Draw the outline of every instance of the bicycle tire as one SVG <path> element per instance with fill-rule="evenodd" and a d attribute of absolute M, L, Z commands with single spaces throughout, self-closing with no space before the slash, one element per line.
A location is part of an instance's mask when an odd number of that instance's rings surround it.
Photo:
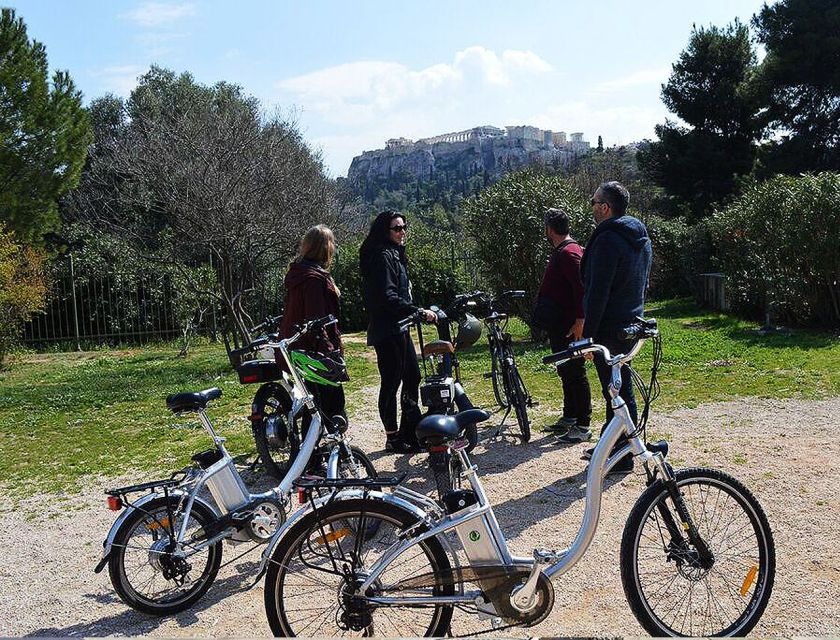
<path fill-rule="evenodd" d="M 500 389 L 501 372 L 499 371 L 500 353 L 500 348 L 494 345 L 491 349 L 491 380 L 493 392 L 497 403 L 501 408 L 506 409 L 508 406 L 506 390 L 503 385 Z"/>
<path fill-rule="evenodd" d="M 269 383 L 259 387 L 252 403 L 252 416 L 260 416 L 260 419 L 252 418 L 252 431 L 257 452 L 268 474 L 278 479 L 282 479 L 286 471 L 297 456 L 299 449 L 300 441 L 294 425 L 286 425 L 287 435 L 284 446 L 274 446 L 269 442 L 266 431 L 267 420 L 275 413 L 280 412 L 285 424 L 285 417 L 291 409 L 292 404 L 291 399 L 286 391 L 281 385 L 274 383 Z"/>
<path fill-rule="evenodd" d="M 511 390 L 510 397 L 510 402 L 513 409 L 514 409 L 521 436 L 523 442 L 529 442 L 531 434 L 530 427 L 530 422 L 527 410 L 528 396 L 523 382 L 515 364 L 507 364 L 505 372 L 508 380 L 508 385 Z"/>
<path fill-rule="evenodd" d="M 300 635 L 327 637 L 341 635 L 349 630 L 340 626 L 345 622 L 342 593 L 349 576 L 361 575 L 375 559 L 377 547 L 388 548 L 399 532 L 417 523 L 416 515 L 401 507 L 377 500 L 356 499 L 331 503 L 305 516 L 289 530 L 272 553 L 265 580 L 264 597 L 266 614 L 272 633 L 276 636 L 290 637 Z M 454 581 L 444 579 L 452 574 L 449 558 L 438 540 L 431 537 L 404 554 L 385 570 L 374 587 L 379 594 L 392 592 L 399 596 L 397 584 L 415 576 L 431 576 L 435 583 L 429 590 L 430 595 L 445 596 L 454 594 Z M 448 632 L 453 612 L 453 604 L 401 608 L 386 606 L 368 607 L 361 615 L 370 615 L 370 624 L 361 627 L 370 635 L 385 635 L 391 637 L 444 636 Z M 429 624 L 420 623 L 421 634 L 414 629 L 407 631 L 398 625 L 405 624 L 410 614 L 431 609 Z M 301 618 L 293 619 L 295 598 L 300 598 Z M 360 553 L 356 553 L 357 534 L 366 531 L 361 537 Z M 370 521 L 361 521 L 362 511 Z M 330 558 L 340 559 L 334 566 Z M 373 537 L 367 534 L 374 529 Z"/>
<path fill-rule="evenodd" d="M 173 588 L 181 586 L 164 576 L 161 568 L 153 565 L 153 552 L 150 544 L 165 544 L 169 537 L 161 524 L 168 514 L 167 501 L 176 515 L 176 532 L 180 522 L 178 517 L 181 500 L 177 495 L 166 498 L 162 497 L 149 501 L 140 509 L 135 509 L 121 525 L 114 539 L 114 546 L 108 563 L 110 580 L 119 597 L 129 606 L 138 611 L 157 616 L 171 615 L 188 609 L 210 588 L 219 570 L 222 557 L 221 541 L 207 547 L 206 559 L 197 579 L 189 581 L 191 586 L 178 596 L 162 597 L 162 591 L 157 592 L 157 597 L 140 593 L 138 582 L 147 585 L 151 589 L 157 582 L 159 576 L 168 583 L 173 583 Z M 202 529 L 218 517 L 204 504 L 194 502 L 189 519 Z M 134 533 L 150 537 L 148 542 L 135 541 Z M 204 557 L 203 551 L 190 557 Z M 157 562 L 166 554 L 160 551 Z M 146 581 L 146 575 L 151 575 L 150 579 Z M 127 568 L 127 562 L 133 566 Z"/>
<path fill-rule="evenodd" d="M 661 509 L 667 509 L 679 521 L 666 488 L 660 480 L 654 483 L 640 497 L 630 514 L 622 537 L 621 554 L 621 571 L 623 587 L 632 611 L 643 628 L 653 636 L 744 636 L 755 626 L 768 604 L 775 576 L 775 547 L 771 530 L 765 514 L 755 497 L 741 482 L 721 471 L 701 468 L 676 471 L 676 482 L 701 536 L 715 556 L 715 564 L 707 570 L 690 563 L 696 556 L 690 545 L 676 545 L 672 537 L 666 545 L 660 521 Z M 667 611 L 651 601 L 656 596 L 669 597 L 676 591 L 677 604 Z M 714 625 L 695 621 L 703 611 L 720 617 Z M 709 590 L 716 586 L 723 587 L 727 601 L 713 600 Z M 667 577 L 657 580 L 655 590 L 648 574 L 662 568 Z M 696 502 L 703 500 L 704 486 L 708 497 L 715 493 L 713 507 L 703 502 L 701 509 Z M 695 601 L 695 588 L 702 582 L 707 590 L 705 602 L 701 593 Z M 735 574 L 735 584 L 727 581 L 727 569 Z M 658 531 L 651 527 L 651 534 L 644 535 L 648 523 L 656 524 Z M 676 610 L 673 621 L 667 622 L 675 606 Z M 743 535 L 734 545 L 730 538 Z M 688 583 L 688 593 L 678 598 Z M 681 615 L 683 626 L 675 629 Z M 727 614 L 730 606 L 733 610 L 731 620 Z M 700 602 L 696 611 L 694 602 Z M 643 546 L 643 537 L 648 546 Z"/>
<path fill-rule="evenodd" d="M 353 478 L 357 479 L 364 478 L 376 478 L 378 473 L 373 463 L 364 451 L 355 446 L 349 446 L 350 454 L 356 464 L 351 464 L 346 455 L 339 454 L 339 464 L 338 466 L 339 476 L 346 479 Z M 328 447 L 314 451 L 312 458 L 312 462 L 308 468 L 310 472 L 323 477 L 327 477 L 327 463 L 333 447 Z M 361 471 L 361 473 L 355 473 L 354 470 Z"/>

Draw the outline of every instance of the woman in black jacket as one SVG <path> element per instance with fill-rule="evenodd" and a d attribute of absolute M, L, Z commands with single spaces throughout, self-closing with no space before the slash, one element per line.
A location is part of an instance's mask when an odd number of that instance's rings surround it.
<path fill-rule="evenodd" d="M 393 211 L 384 211 L 377 216 L 371 225 L 370 230 L 360 249 L 360 267 L 364 302 L 368 313 L 367 344 L 375 348 L 381 381 L 378 403 L 379 414 L 386 433 L 386 452 L 409 453 L 417 450 L 415 428 L 420 416 L 418 401 L 419 396 L 420 370 L 410 332 L 400 329 L 398 322 L 420 309 L 412 302 L 410 285 L 406 268 L 405 241 L 407 227 L 404 214 Z M 429 310 L 421 310 L 427 322 L 434 322 L 437 316 Z M 397 392 L 401 384 L 402 388 L 400 395 L 401 419 L 397 422 Z"/>

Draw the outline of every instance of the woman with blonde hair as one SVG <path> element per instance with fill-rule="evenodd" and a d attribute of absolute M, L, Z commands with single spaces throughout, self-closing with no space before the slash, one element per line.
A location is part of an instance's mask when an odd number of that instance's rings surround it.
<path fill-rule="evenodd" d="M 301 239 L 297 255 L 290 264 L 284 282 L 286 292 L 284 313 L 280 328 L 281 337 L 285 338 L 294 334 L 295 325 L 331 314 L 340 318 L 340 292 L 329 272 L 336 250 L 335 236 L 330 228 L 319 224 L 309 229 Z M 340 357 L 343 353 L 343 347 L 338 323 L 325 327 L 319 334 L 307 335 L 294 346 Z M 342 387 L 329 387 L 311 384 L 311 390 L 315 396 L 324 415 L 329 417 L 340 416 L 346 421 L 344 392 Z"/>

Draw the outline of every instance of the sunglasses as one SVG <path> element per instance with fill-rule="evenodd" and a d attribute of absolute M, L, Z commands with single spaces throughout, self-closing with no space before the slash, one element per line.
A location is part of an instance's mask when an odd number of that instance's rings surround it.
<path fill-rule="evenodd" d="M 391 231 L 399 232 L 406 231 L 407 231 L 408 227 L 407 223 L 406 225 L 397 225 L 389 227 Z"/>

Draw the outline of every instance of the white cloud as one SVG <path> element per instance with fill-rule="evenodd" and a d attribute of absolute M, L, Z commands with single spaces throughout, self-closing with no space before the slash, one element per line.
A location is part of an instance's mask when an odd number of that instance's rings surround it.
<path fill-rule="evenodd" d="M 179 20 L 182 18 L 192 16 L 196 13 L 193 3 L 170 4 L 155 2 L 145 2 L 134 9 L 123 14 L 122 16 L 143 27 L 157 27 L 166 25 Z"/>
<path fill-rule="evenodd" d="M 622 144 L 653 137 L 655 123 L 664 122 L 667 112 L 657 99 L 618 100 L 619 92 L 641 87 L 644 94 L 658 95 L 657 84 L 667 80 L 669 69 L 647 69 L 607 82 L 584 85 L 568 81 L 568 77 L 534 52 L 509 50 L 498 53 L 480 46 L 460 50 L 449 60 L 416 70 L 392 61 L 360 61 L 338 65 L 281 81 L 276 86 L 279 92 L 268 100 L 284 105 L 295 104 L 300 106 L 300 120 L 313 144 L 323 150 L 325 162 L 334 174 L 345 174 L 352 158 L 366 150 L 382 148 L 387 139 L 399 136 L 416 139 L 486 124 L 498 126 L 527 124 L 554 131 L 583 132 L 593 146 L 601 134 L 606 145 Z"/>
<path fill-rule="evenodd" d="M 578 101 L 555 104 L 550 106 L 542 112 L 529 118 L 529 123 L 542 128 L 554 130 L 563 130 L 567 132 L 582 131 L 593 146 L 597 140 L 597 136 L 601 134 L 605 146 L 619 145 L 641 140 L 646 138 L 655 139 L 654 126 L 664 121 L 668 111 L 661 103 L 655 107 L 631 106 L 591 103 L 587 101 Z"/>
<path fill-rule="evenodd" d="M 167 55 L 176 49 L 179 42 L 185 41 L 190 34 L 167 31 L 160 32 L 152 31 L 141 33 L 135 36 L 135 40 L 142 46 L 146 55 L 150 58 L 161 58 Z"/>
<path fill-rule="evenodd" d="M 607 81 L 595 86 L 592 90 L 593 93 L 604 94 L 618 93 L 627 89 L 643 86 L 653 85 L 657 86 L 666 82 L 671 72 L 671 68 L 658 68 L 638 71 L 626 76 L 612 80 Z"/>
<path fill-rule="evenodd" d="M 450 63 L 440 63 L 418 70 L 413 70 L 399 63 L 384 61 L 362 61 L 338 65 L 279 82 L 277 86 L 280 90 L 292 94 L 292 98 L 332 123 L 355 126 L 378 121 L 401 108 L 411 109 L 421 100 L 429 107 L 445 108 L 446 103 L 464 96 L 470 87 L 477 89 L 508 87 L 524 78 L 545 74 L 553 69 L 550 64 L 531 51 L 504 51 L 501 55 L 479 46 L 473 46 L 458 52 Z"/>
<path fill-rule="evenodd" d="M 110 92 L 123 97 L 127 97 L 136 86 L 138 77 L 146 71 L 146 68 L 138 65 L 116 65 L 104 68 L 91 74 L 94 78 L 99 78 L 104 91 Z"/>

